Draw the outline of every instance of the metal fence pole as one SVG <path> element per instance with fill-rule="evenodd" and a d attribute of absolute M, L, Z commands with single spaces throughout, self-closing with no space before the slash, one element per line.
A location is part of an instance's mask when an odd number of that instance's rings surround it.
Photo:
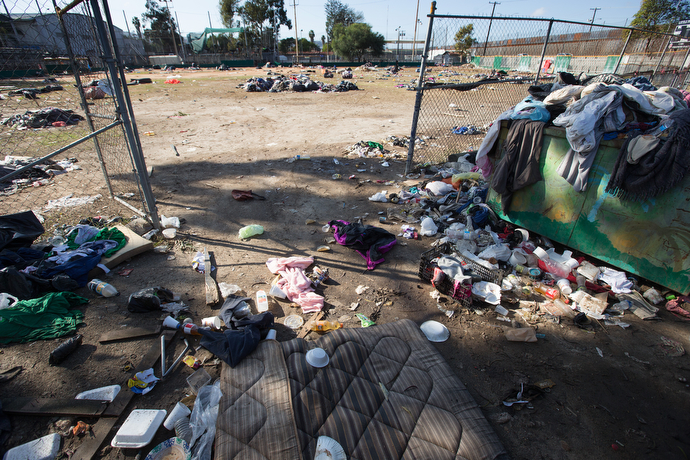
<path fill-rule="evenodd" d="M 538 84 L 538 82 L 543 62 L 547 48 L 554 19 L 550 20 L 542 50 L 540 61 L 539 61 L 537 73 L 535 77 L 534 84 Z"/>
<path fill-rule="evenodd" d="M 64 22 L 65 19 L 64 14 L 58 16 L 58 21 L 60 24 L 70 64 L 81 101 L 87 123 L 92 133 L 96 130 L 92 118 L 89 106 L 86 99 L 75 57 L 72 48 L 67 28 Z M 98 138 L 93 136 L 94 144 L 101 170 L 109 192 L 110 198 L 114 198 L 114 194 L 103 157 Z M 54 7 L 58 12 L 57 0 L 53 0 Z"/>
<path fill-rule="evenodd" d="M 684 68 L 685 64 L 688 59 L 690 55 L 690 46 L 689 46 L 687 51 L 679 67 L 680 67 L 678 71 L 674 77 L 674 79 L 670 86 L 673 87 L 675 84 L 677 80 L 680 73 Z M 686 76 L 688 72 L 689 71 L 686 71 Z"/>
<path fill-rule="evenodd" d="M 433 27 L 434 14 L 436 11 L 436 1 L 432 1 L 429 17 L 428 31 L 426 38 L 424 50 L 421 61 L 420 70 L 420 74 L 416 91 L 416 95 L 414 111 L 408 149 L 408 153 L 405 171 L 405 175 L 409 174 L 411 170 L 414 154 L 417 126 L 423 94 L 424 78 L 426 67 L 426 62 L 430 48 L 430 43 Z"/>
<path fill-rule="evenodd" d="M 623 57 L 627 47 L 632 35 L 632 31 L 630 31 L 622 49 L 618 60 L 614 69 L 613 74 L 616 74 L 618 70 Z"/>
<path fill-rule="evenodd" d="M 665 47 L 664 48 L 660 58 L 650 78 L 652 82 L 662 62 L 670 43 L 671 37 L 669 37 L 668 41 Z"/>
<path fill-rule="evenodd" d="M 144 159 L 135 135 L 128 108 L 128 105 L 122 90 L 122 84 L 126 85 L 126 81 L 121 83 L 120 73 L 111 49 L 111 40 L 108 39 L 108 33 L 102 18 L 98 0 L 90 0 L 97 29 L 103 48 L 103 60 L 106 64 L 112 79 L 113 87 L 113 92 L 116 98 L 120 116 L 123 122 L 128 143 L 137 171 L 139 177 L 146 177 L 146 168 Z M 160 229 L 160 222 L 158 216 L 152 191 L 148 180 L 140 180 L 140 184 L 145 200 L 146 205 L 154 228 Z M 104 8 L 107 8 L 107 0 L 104 0 Z"/>

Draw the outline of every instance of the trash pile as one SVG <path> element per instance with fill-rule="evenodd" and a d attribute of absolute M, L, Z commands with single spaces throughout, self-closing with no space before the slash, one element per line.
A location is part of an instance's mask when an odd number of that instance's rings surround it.
<path fill-rule="evenodd" d="M 468 155 L 439 167 L 431 166 L 426 169 L 433 177 L 426 176 L 422 181 L 410 180 L 397 193 L 377 192 L 369 200 L 394 203 L 386 211 L 385 221 L 389 224 L 396 222 L 401 224 L 398 236 L 409 239 L 434 238 L 431 249 L 421 255 L 419 277 L 430 282 L 435 289 L 431 294 L 441 311 L 451 318 L 461 306 L 466 310 L 480 311 L 487 306 L 495 310 L 498 319 L 514 325 L 535 325 L 541 321 L 558 323 L 567 318 L 579 327 L 592 328 L 595 322 L 605 326 L 629 327 L 624 318 L 625 313 L 647 320 L 656 319 L 659 306 L 663 305 L 676 316 L 690 320 L 690 298 L 678 297 L 663 289 L 641 284 L 637 278 L 611 267 L 595 265 L 582 255 L 575 255 L 566 248 L 559 249 L 549 240 L 501 220 L 486 202 L 490 185 Z M 534 329 L 507 333 L 508 340 L 537 341 Z M 457 302 L 443 302 L 445 295 Z"/>
<path fill-rule="evenodd" d="M 74 125 L 85 118 L 71 110 L 65 110 L 53 107 L 49 107 L 38 110 L 31 110 L 27 111 L 23 114 L 17 114 L 4 119 L 0 123 L 6 126 L 16 126 L 19 130 L 43 128 L 54 127 L 63 127 L 69 125 Z"/>
<path fill-rule="evenodd" d="M 50 84 L 52 85 L 47 85 L 41 88 L 22 88 L 14 90 L 8 92 L 8 96 L 23 96 L 27 99 L 36 99 L 40 93 L 41 94 L 57 91 L 61 91 L 65 88 L 58 84 Z"/>
<path fill-rule="evenodd" d="M 372 141 L 360 141 L 346 148 L 346 157 L 351 159 L 364 158 L 406 159 L 407 151 L 392 151 L 385 148 L 383 144 Z M 409 145 L 409 136 L 398 137 L 396 136 L 389 136 L 383 142 L 396 147 L 403 147 L 407 148 Z M 424 141 L 419 136 L 416 140 L 416 146 L 420 147 L 424 145 Z"/>
<path fill-rule="evenodd" d="M 241 83 L 235 87 L 250 92 L 282 92 L 286 91 L 303 92 L 307 91 L 322 92 L 344 92 L 358 90 L 356 83 L 347 81 L 341 81 L 335 85 L 312 80 L 308 75 L 300 75 L 292 77 L 287 77 L 280 75 L 265 78 L 257 77 L 250 78 L 245 83 Z"/>
<path fill-rule="evenodd" d="M 40 164 L 35 165 L 21 172 L 12 180 L 3 182 L 0 186 L 0 195 L 8 196 L 15 193 L 23 188 L 48 185 L 54 176 L 81 169 L 77 162 L 77 158 L 70 158 L 57 161 L 51 160 L 46 160 Z M 5 176 L 26 166 L 34 162 L 38 158 L 6 155 L 4 160 L 0 160 L 0 176 Z"/>

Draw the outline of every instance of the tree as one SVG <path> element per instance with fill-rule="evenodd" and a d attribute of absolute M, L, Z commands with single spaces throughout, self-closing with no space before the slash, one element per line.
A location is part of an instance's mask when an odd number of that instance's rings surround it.
<path fill-rule="evenodd" d="M 180 38 L 175 29 L 176 27 L 174 21 L 171 17 L 169 9 L 161 6 L 154 0 L 146 0 L 145 6 L 146 10 L 142 15 L 143 22 L 148 23 L 148 28 L 144 30 L 144 35 L 149 42 L 153 45 L 155 51 L 167 53 L 174 51 L 173 39 L 180 43 Z"/>
<path fill-rule="evenodd" d="M 264 33 L 265 28 L 269 27 L 275 30 L 281 25 L 286 25 L 288 29 L 292 29 L 292 23 L 287 17 L 287 13 L 284 7 L 284 0 L 246 0 L 242 6 L 236 10 L 248 24 L 253 28 L 258 30 L 258 34 L 262 39 L 262 46 L 265 42 Z M 268 25 L 264 24 L 268 21 Z"/>
<path fill-rule="evenodd" d="M 379 57 L 383 52 L 385 44 L 385 39 L 381 34 L 373 32 L 370 25 L 363 23 L 355 23 L 348 26 L 341 24 L 336 24 L 333 29 L 334 38 L 331 42 L 332 49 L 339 55 L 349 60 L 355 59 L 360 60 L 365 52 Z"/>
<path fill-rule="evenodd" d="M 690 5 L 687 0 L 643 0 L 639 9 L 631 22 L 631 26 L 651 31 L 662 32 L 666 32 L 677 25 L 681 21 L 690 19 Z"/>
<path fill-rule="evenodd" d="M 364 17 L 362 13 L 351 9 L 348 5 L 344 4 L 339 0 L 327 0 L 325 4 L 326 22 L 326 33 L 329 42 L 333 42 L 334 34 L 333 29 L 336 24 L 340 24 L 346 27 L 355 23 L 360 23 L 364 21 Z"/>
<path fill-rule="evenodd" d="M 135 29 L 140 40 L 143 40 L 142 29 L 142 27 L 140 19 L 136 16 L 135 15 L 132 19 L 132 23 Z"/>
<path fill-rule="evenodd" d="M 468 24 L 468 25 L 461 27 L 455 35 L 454 39 L 455 39 L 454 49 L 460 53 L 463 57 L 463 58 L 467 56 L 469 50 L 476 42 L 472 36 L 473 32 L 473 24 Z"/>
<path fill-rule="evenodd" d="M 279 46 L 278 47 L 279 51 L 283 54 L 287 54 L 289 52 L 294 50 L 295 46 L 295 39 L 292 37 L 288 37 L 290 38 L 283 39 L 279 42 Z"/>
<path fill-rule="evenodd" d="M 238 7 L 238 0 L 219 0 L 219 9 L 221 17 L 222 22 L 224 26 L 229 28 L 233 26 L 233 20 L 234 16 L 237 11 Z"/>
<path fill-rule="evenodd" d="M 310 41 L 305 38 L 300 38 L 299 43 L 299 47 L 300 53 L 303 52 L 308 52 L 310 51 L 319 50 L 319 48 L 314 42 Z"/>
<path fill-rule="evenodd" d="M 313 30 L 309 30 L 308 36 L 309 36 L 310 41 L 312 45 L 316 45 L 314 43 L 315 34 Z"/>

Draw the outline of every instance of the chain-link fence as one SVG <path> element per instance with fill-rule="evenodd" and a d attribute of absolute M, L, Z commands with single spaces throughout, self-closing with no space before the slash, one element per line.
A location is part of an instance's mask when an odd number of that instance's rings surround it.
<path fill-rule="evenodd" d="M 105 1 L 100 5 L 96 0 L 82 3 L 59 16 L 55 11 L 63 5 L 47 0 L 18 0 L 2 3 L 5 10 L 0 12 L 0 111 L 3 120 L 0 129 L 0 213 L 5 214 L 31 209 L 46 219 L 46 228 L 59 224 L 75 224 L 84 218 L 96 216 L 125 217 L 140 214 L 157 220 L 129 100 L 116 39 Z"/>
<path fill-rule="evenodd" d="M 437 15 L 431 13 L 424 51 L 425 59 L 420 75 L 422 86 L 418 85 L 412 136 L 420 139 L 411 144 L 407 171 L 414 163 L 444 163 L 450 154 L 472 151 L 479 147 L 490 124 L 502 113 L 527 97 L 529 85 L 553 82 L 560 71 L 570 73 L 577 79 L 600 74 L 614 73 L 624 77 L 645 75 L 657 86 L 687 87 L 690 67 L 689 47 L 674 46 L 674 35 L 641 31 L 636 29 L 578 23 L 551 19 Z"/>

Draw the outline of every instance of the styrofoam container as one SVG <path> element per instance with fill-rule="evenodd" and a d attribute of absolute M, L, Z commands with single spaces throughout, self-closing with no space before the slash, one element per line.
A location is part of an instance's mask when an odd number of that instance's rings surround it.
<path fill-rule="evenodd" d="M 442 324 L 436 321 L 431 320 L 423 323 L 420 328 L 429 341 L 434 342 L 444 342 L 450 337 L 450 333 L 448 329 Z"/>
<path fill-rule="evenodd" d="M 75 399 L 91 400 L 95 400 L 112 402 L 115 398 L 121 389 L 120 385 L 112 385 L 85 391 L 75 396 Z"/>
<path fill-rule="evenodd" d="M 149 444 L 165 418 L 166 414 L 166 410 L 156 410 L 138 409 L 132 411 L 112 440 L 111 446 L 121 448 L 140 448 Z"/>
<path fill-rule="evenodd" d="M 6 452 L 2 460 L 54 460 L 56 457 L 60 448 L 61 437 L 58 433 L 54 433 L 13 448 Z"/>

